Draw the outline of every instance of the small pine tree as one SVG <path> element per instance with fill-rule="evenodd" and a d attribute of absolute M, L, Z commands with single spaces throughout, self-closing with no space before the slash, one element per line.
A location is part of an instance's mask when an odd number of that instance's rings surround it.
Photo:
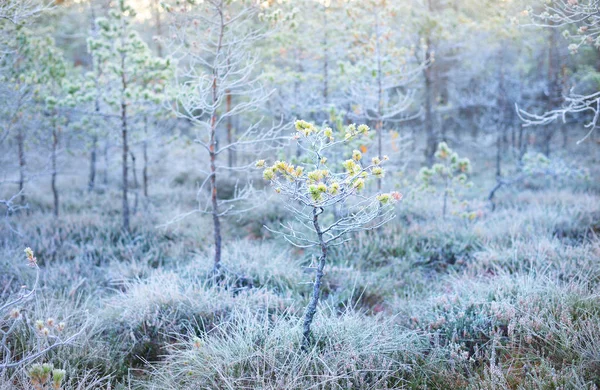
<path fill-rule="evenodd" d="M 276 192 L 290 199 L 287 207 L 304 228 L 310 228 L 310 232 L 306 232 L 300 227 L 290 225 L 282 226 L 283 230 L 275 232 L 283 235 L 288 242 L 299 247 L 320 247 L 320 256 L 314 269 L 316 273 L 313 285 L 312 297 L 306 309 L 304 317 L 302 350 L 307 351 L 311 342 L 311 326 L 320 296 L 321 282 L 330 248 L 348 240 L 343 238 L 350 232 L 377 228 L 393 218 L 392 204 L 401 199 L 401 194 L 396 192 L 371 195 L 364 190 L 369 179 L 382 179 L 385 174 L 382 164 L 388 158 L 384 157 L 375 157 L 369 162 L 365 163 L 360 150 L 354 150 L 350 158 L 342 162 L 339 170 L 335 169 L 339 162 L 328 160 L 326 153 L 356 138 L 369 136 L 369 127 L 365 125 L 350 125 L 346 127 L 341 140 L 335 141 L 333 130 L 329 127 L 319 128 L 305 121 L 297 121 L 295 138 L 306 153 L 306 161 L 296 165 L 283 161 L 276 161 L 268 167 L 263 159 L 257 162 L 257 167 L 264 168 L 263 178 L 269 181 Z M 333 213 L 334 206 L 342 206 L 343 213 Z"/>
<path fill-rule="evenodd" d="M 130 228 L 130 212 L 128 198 L 128 172 L 129 140 L 132 127 L 132 117 L 149 102 L 159 100 L 166 88 L 166 80 L 169 76 L 171 64 L 169 59 L 164 59 L 153 56 L 150 49 L 131 25 L 132 20 L 135 16 L 135 11 L 123 0 L 119 0 L 116 8 L 110 11 L 108 18 L 98 18 L 99 33 L 96 38 L 92 37 L 88 40 L 88 50 L 104 70 L 105 82 L 112 87 L 102 96 L 111 108 L 118 113 L 120 120 L 122 155 L 122 201 L 123 229 L 128 232 Z"/>
<path fill-rule="evenodd" d="M 420 192 L 431 192 L 435 193 L 437 189 L 441 190 L 443 197 L 443 203 L 442 216 L 445 218 L 447 214 L 449 200 L 453 203 L 457 203 L 460 201 L 458 191 L 459 189 L 472 187 L 472 183 L 468 181 L 468 176 L 471 171 L 471 164 L 469 158 L 462 158 L 448 146 L 445 142 L 440 142 L 434 155 L 438 162 L 429 167 L 423 167 L 419 172 L 417 178 L 417 182 L 421 184 L 419 188 Z M 473 214 L 462 214 L 462 216 L 471 218 Z"/>

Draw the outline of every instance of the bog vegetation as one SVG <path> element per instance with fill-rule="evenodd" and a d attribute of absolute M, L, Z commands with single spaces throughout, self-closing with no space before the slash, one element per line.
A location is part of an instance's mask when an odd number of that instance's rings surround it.
<path fill-rule="evenodd" d="M 600 3 L 596 0 L 278 0 L 2 0 L 0 12 L 0 389 L 597 389 L 600 385 L 600 130 Z"/>

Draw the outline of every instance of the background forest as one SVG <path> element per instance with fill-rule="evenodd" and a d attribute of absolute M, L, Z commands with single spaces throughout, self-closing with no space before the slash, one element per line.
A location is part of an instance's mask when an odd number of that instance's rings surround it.
<path fill-rule="evenodd" d="M 597 389 L 600 385 L 600 170 L 600 0 L 54 0 L 0 0 L 0 389 Z"/>

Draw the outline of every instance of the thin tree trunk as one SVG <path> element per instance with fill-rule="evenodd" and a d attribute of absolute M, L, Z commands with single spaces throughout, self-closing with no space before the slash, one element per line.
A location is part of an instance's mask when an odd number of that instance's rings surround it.
<path fill-rule="evenodd" d="M 21 197 L 21 204 L 24 205 L 25 201 L 24 187 L 26 176 L 26 164 L 24 146 L 24 134 L 22 126 L 18 126 L 17 139 L 18 150 L 19 170 L 19 191 L 21 194 L 20 199 Z"/>
<path fill-rule="evenodd" d="M 445 180 L 445 184 L 443 202 L 443 218 L 446 219 L 447 209 L 448 192 L 449 188 L 448 177 L 446 177 Z"/>
<path fill-rule="evenodd" d="M 231 94 L 228 89 L 226 92 L 226 103 L 227 123 L 226 122 L 227 140 L 229 146 L 233 143 L 233 130 L 232 117 L 228 115 L 231 110 L 232 106 L 232 98 Z M 234 164 L 234 155 L 235 151 L 233 147 L 228 148 L 228 166 L 231 168 Z"/>
<path fill-rule="evenodd" d="M 562 100 L 561 71 L 559 50 L 557 44 L 559 32 L 558 29 L 552 28 L 549 33 L 548 48 L 548 94 L 548 110 L 552 110 L 559 106 Z M 550 157 L 551 147 L 551 141 L 558 126 L 555 124 L 550 124 L 546 126 L 545 125 L 543 142 L 544 154 L 548 157 Z"/>
<path fill-rule="evenodd" d="M 425 125 L 426 141 L 425 156 L 427 165 L 431 166 L 434 160 L 434 156 L 437 148 L 437 137 L 433 125 L 433 68 L 433 63 L 431 63 L 432 56 L 431 44 L 432 46 L 431 38 L 428 34 L 426 38 L 427 51 L 426 52 L 426 62 L 429 66 L 424 69 L 425 83 Z M 431 0 L 427 0 L 427 5 L 429 13 L 433 14 L 433 7 Z"/>
<path fill-rule="evenodd" d="M 502 132 L 499 128 L 497 131 L 496 148 L 496 179 L 500 179 L 502 175 L 501 169 L 502 153 Z"/>
<path fill-rule="evenodd" d="M 88 192 L 92 192 L 95 187 L 97 152 L 98 138 L 97 129 L 94 128 L 92 138 L 92 148 L 90 156 L 90 170 L 88 184 Z M 96 92 L 94 108 L 96 115 L 100 115 L 100 86 L 99 82 L 101 73 L 99 61 L 96 66 L 97 73 L 95 79 L 95 88 Z M 90 2 L 91 29 L 90 29 L 92 37 L 96 38 L 98 34 L 97 29 L 95 12 L 93 4 Z M 96 60 L 92 54 L 91 57 L 91 62 L 93 65 Z M 93 124 L 96 124 L 95 120 Z"/>
<path fill-rule="evenodd" d="M 218 273 L 220 271 L 221 263 L 221 247 L 222 243 L 220 219 L 219 214 L 219 208 L 217 194 L 216 171 L 216 156 L 214 152 L 214 141 L 215 137 L 212 135 L 211 140 L 210 162 L 211 176 L 210 180 L 211 186 L 211 198 L 214 234 L 215 253 L 214 256 L 214 274 Z"/>
<path fill-rule="evenodd" d="M 93 192 L 95 185 L 96 172 L 97 152 L 98 136 L 94 133 L 92 137 L 92 143 L 90 157 L 90 169 L 88 183 L 88 192 Z"/>
<path fill-rule="evenodd" d="M 106 186 L 108 185 L 108 178 L 109 158 L 109 152 L 108 154 L 109 148 L 109 141 L 110 140 L 106 139 L 103 150 L 103 158 L 104 162 L 103 171 L 103 185 Z"/>
<path fill-rule="evenodd" d="M 323 234 L 318 221 L 319 215 L 323 212 L 323 208 L 313 208 L 313 225 L 317 234 L 321 251 L 321 255 L 319 258 L 315 278 L 313 285 L 313 290 L 311 299 L 306 309 L 303 322 L 303 332 L 302 351 L 307 352 L 311 343 L 311 327 L 317 307 L 320 296 L 321 281 L 324 274 L 323 270 L 327 259 L 327 245 L 323 238 Z"/>
<path fill-rule="evenodd" d="M 135 215 L 137 212 L 139 196 L 139 184 L 137 175 L 136 164 L 136 158 L 134 153 L 130 150 L 129 152 L 130 158 L 131 156 L 132 165 L 131 169 L 133 181 L 134 195 L 134 205 L 132 210 L 132 214 Z"/>
<path fill-rule="evenodd" d="M 294 107 L 293 120 L 297 119 L 300 112 L 297 112 L 299 106 L 300 86 L 301 85 L 298 77 L 294 77 Z M 299 74 L 304 74 L 304 69 L 300 57 L 298 48 L 295 48 L 294 52 L 294 56 L 296 68 L 296 72 Z M 296 157 L 301 157 L 302 153 L 302 149 L 299 143 L 296 143 Z"/>
<path fill-rule="evenodd" d="M 216 160 L 217 154 L 217 141 L 216 136 L 217 112 L 214 108 L 211 115 L 210 126 L 209 155 L 210 159 L 210 169 L 211 199 L 213 223 L 213 228 L 215 249 L 214 258 L 213 275 L 219 274 L 221 266 L 221 249 L 222 241 L 218 197 Z M 215 66 L 213 70 L 212 95 L 212 102 L 215 107 L 218 100 L 218 71 Z M 225 23 L 223 13 L 221 9 L 220 14 L 220 32 L 216 52 L 218 56 L 222 46 L 222 41 L 224 33 Z"/>
<path fill-rule="evenodd" d="M 122 206 L 123 228 L 126 232 L 130 232 L 130 213 L 128 201 L 128 165 L 127 163 L 129 150 L 128 147 L 128 128 L 127 107 L 127 103 L 124 95 L 127 87 L 127 81 L 125 75 L 125 55 L 121 54 L 121 80 L 122 86 L 121 95 L 121 122 L 122 144 Z"/>
<path fill-rule="evenodd" d="M 56 122 L 56 119 L 52 119 L 53 124 L 52 133 L 52 144 L 51 163 L 52 167 L 51 178 L 51 186 L 53 195 L 54 213 L 54 217 L 58 219 L 59 213 L 59 196 L 57 186 L 57 152 L 59 140 L 58 129 Z"/>
<path fill-rule="evenodd" d="M 156 34 L 158 38 L 156 42 L 157 53 L 159 57 L 163 57 L 163 50 L 161 41 L 162 31 L 162 23 L 160 15 L 160 1 L 158 0 L 154 0 L 155 18 L 155 20 Z"/>
<path fill-rule="evenodd" d="M 515 125 L 512 125 L 511 130 L 511 144 L 512 154 L 513 158 L 515 156 L 516 144 L 516 130 L 514 126 Z"/>
<path fill-rule="evenodd" d="M 519 137 L 518 135 L 519 141 L 518 140 L 519 146 L 519 161 L 521 161 L 527 151 L 527 146 L 526 137 L 527 135 L 525 130 L 523 126 L 520 126 L 519 133 Z"/>
<path fill-rule="evenodd" d="M 561 95 L 565 95 L 568 94 L 569 90 L 568 67 L 563 62 L 561 68 L 561 89 L 562 87 Z M 568 142 L 568 127 L 565 123 L 561 123 L 561 129 L 563 138 L 562 145 L 563 149 L 566 149 Z"/>
<path fill-rule="evenodd" d="M 323 32 L 324 34 L 322 43 L 324 52 L 323 53 L 324 57 L 323 62 L 323 99 L 325 107 L 328 103 L 328 83 L 329 79 L 328 75 L 329 71 L 328 66 L 329 55 L 328 44 L 328 30 L 327 9 L 325 6 L 323 14 Z"/>
<path fill-rule="evenodd" d="M 147 151 L 148 145 L 148 140 L 147 142 L 148 136 L 147 118 L 148 117 L 144 116 L 144 130 L 143 153 L 143 173 L 142 171 L 143 179 L 143 194 L 145 198 L 148 198 L 148 155 Z"/>
<path fill-rule="evenodd" d="M 378 118 L 376 126 L 376 130 L 378 139 L 378 155 L 379 157 L 383 156 L 382 143 L 383 121 L 383 96 L 382 75 L 381 52 L 380 43 L 379 14 L 377 7 L 375 13 L 375 32 L 376 44 L 375 44 L 377 64 L 377 79 L 378 95 L 377 110 Z M 380 192 L 382 185 L 382 180 L 377 178 L 377 188 Z"/>
<path fill-rule="evenodd" d="M 506 118 L 506 99 L 505 84 L 504 61 L 505 59 L 504 44 L 503 42 L 502 47 L 498 53 L 498 80 L 497 103 L 497 111 L 498 109 L 496 132 L 497 130 L 496 146 L 497 150 L 496 157 L 496 177 L 499 181 L 502 175 L 501 168 L 502 155 L 503 147 L 506 143 L 506 136 L 505 132 L 506 126 L 505 122 Z"/>
<path fill-rule="evenodd" d="M 425 156 L 427 165 L 430 166 L 433 164 L 433 159 L 437 145 L 433 127 L 432 108 L 433 101 L 432 94 L 432 83 L 431 68 L 424 69 L 425 77 L 425 125 L 426 141 Z"/>
<path fill-rule="evenodd" d="M 551 149 L 551 141 L 553 137 L 553 130 L 552 125 L 548 125 L 546 131 L 546 135 L 544 139 L 544 152 L 545 156 L 549 158 L 550 157 Z"/>

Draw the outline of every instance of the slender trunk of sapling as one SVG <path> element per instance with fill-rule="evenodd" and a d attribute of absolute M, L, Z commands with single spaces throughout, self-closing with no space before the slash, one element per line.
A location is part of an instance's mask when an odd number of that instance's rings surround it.
<path fill-rule="evenodd" d="M 216 170 L 217 144 L 217 133 L 216 135 L 217 118 L 216 107 L 211 114 L 210 123 L 209 155 L 210 161 L 211 205 L 212 209 L 214 241 L 215 249 L 214 258 L 213 275 L 217 275 L 220 271 L 221 265 L 221 243 L 222 241 L 219 211 Z M 212 93 L 212 102 L 215 107 L 218 101 L 218 72 L 217 67 L 213 68 Z M 225 26 L 224 14 L 220 10 L 220 32 L 216 50 L 217 58 L 221 49 Z"/>
<path fill-rule="evenodd" d="M 323 99 L 325 107 L 328 103 L 328 62 L 328 53 L 329 55 L 328 47 L 328 32 L 327 27 L 328 23 L 327 16 L 327 9 L 328 8 L 324 7 L 323 20 L 323 30 L 324 34 L 323 39 L 324 59 L 323 66 Z"/>
<path fill-rule="evenodd" d="M 136 158 L 133 152 L 129 150 L 129 153 L 131 157 L 132 165 L 131 169 L 133 182 L 134 196 L 134 204 L 132 212 L 133 216 L 137 213 L 139 193 L 139 184 L 137 176 L 136 163 Z"/>
<path fill-rule="evenodd" d="M 502 135 L 500 130 L 498 130 L 496 142 L 496 173 L 496 177 L 499 181 L 502 175 L 501 171 L 502 151 Z"/>
<path fill-rule="evenodd" d="M 90 169 L 88 183 L 88 192 L 93 192 L 95 185 L 96 172 L 97 154 L 97 150 L 98 138 L 97 134 L 93 134 L 92 141 L 90 157 Z"/>
<path fill-rule="evenodd" d="M 317 307 L 320 296 L 321 281 L 324 274 L 323 270 L 327 259 L 327 244 L 323 238 L 323 234 L 318 221 L 319 216 L 323 213 L 323 208 L 313 208 L 313 225 L 317 234 L 321 251 L 321 255 L 319 258 L 315 278 L 313 285 L 313 290 L 311 299 L 306 309 L 303 324 L 303 339 L 301 348 L 303 352 L 307 352 L 311 343 L 311 326 Z"/>
<path fill-rule="evenodd" d="M 108 177 L 109 157 L 109 152 L 108 154 L 109 148 L 109 143 L 108 138 L 105 142 L 103 150 L 104 167 L 103 168 L 103 185 L 106 186 L 108 185 Z"/>
<path fill-rule="evenodd" d="M 511 149 L 512 153 L 511 153 L 513 157 L 517 157 L 515 156 L 516 150 L 516 130 L 514 126 L 511 126 L 511 131 L 510 129 L 511 135 L 511 143 L 510 141 Z"/>
<path fill-rule="evenodd" d="M 434 157 L 437 147 L 437 136 L 435 132 L 433 121 L 433 106 L 434 102 L 433 91 L 433 73 L 432 52 L 431 48 L 432 44 L 430 33 L 427 33 L 426 40 L 427 51 L 426 52 L 426 63 L 429 65 L 424 69 L 425 89 L 425 122 L 426 142 L 425 155 L 427 166 L 433 165 Z M 428 12 L 433 15 L 434 10 L 431 0 L 427 0 L 427 6 Z"/>
<path fill-rule="evenodd" d="M 121 76 L 121 119 L 122 141 L 122 201 L 123 229 L 128 233 L 130 230 L 130 213 L 128 201 L 128 156 L 129 152 L 128 143 L 128 128 L 127 105 L 126 91 L 127 91 L 128 84 L 126 76 L 126 56 L 125 52 L 121 52 L 121 62 L 120 66 Z M 121 46 L 124 47 L 124 39 L 125 29 L 123 26 L 121 33 Z"/>
<path fill-rule="evenodd" d="M 430 66 L 424 69 L 425 78 L 425 124 L 426 142 L 425 155 L 427 166 L 431 166 L 433 163 L 433 159 L 436 148 L 436 142 L 433 125 L 432 103 L 433 104 L 432 78 Z M 428 48 L 427 58 L 428 62 L 430 58 L 430 53 Z M 427 41 L 427 45 L 430 45 L 430 41 L 428 37 Z"/>
<path fill-rule="evenodd" d="M 144 130 L 143 153 L 143 169 L 142 173 L 143 177 L 143 194 L 145 198 L 148 198 L 148 156 L 147 149 L 148 145 L 147 138 L 148 131 L 147 124 L 147 118 L 148 117 L 144 116 Z"/>
<path fill-rule="evenodd" d="M 57 180 L 57 152 L 59 140 L 58 137 L 58 127 L 56 123 L 56 119 L 53 119 L 52 138 L 52 142 L 51 165 L 52 169 L 51 174 L 51 185 L 53 196 L 53 203 L 54 207 L 53 212 L 56 219 L 59 215 L 59 196 L 56 182 Z"/>
<path fill-rule="evenodd" d="M 214 259 L 213 274 L 215 275 L 219 273 L 221 265 L 221 229 L 219 213 L 219 207 L 217 193 L 216 168 L 216 127 L 215 129 L 216 121 L 216 114 L 213 114 L 213 118 L 211 120 L 211 128 L 209 152 L 210 162 L 210 169 L 211 199 L 215 250 Z M 213 92 L 214 100 L 216 100 L 216 77 L 213 81 Z"/>
<path fill-rule="evenodd" d="M 127 131 L 127 116 L 126 111 L 127 111 L 125 102 L 122 102 L 121 106 L 122 118 L 122 203 L 123 225 L 123 229 L 128 233 L 130 229 L 130 214 L 128 200 L 128 166 L 127 162 L 128 158 L 128 145 L 127 140 L 128 136 Z"/>
<path fill-rule="evenodd" d="M 90 170 L 88 182 L 88 192 L 93 192 L 95 186 L 97 154 L 98 142 L 98 135 L 95 128 L 92 137 L 92 145 L 90 157 Z M 96 94 L 94 104 L 94 108 L 96 115 L 100 115 L 100 86 L 99 82 L 101 74 L 100 65 L 98 61 L 95 83 L 95 88 Z M 94 7 L 90 2 L 91 22 L 91 36 L 95 38 L 97 37 L 97 29 Z M 92 53 L 91 56 L 92 65 L 97 62 Z"/>
<path fill-rule="evenodd" d="M 155 21 L 156 35 L 159 39 L 156 39 L 156 47 L 158 56 L 161 57 L 163 56 L 163 50 L 161 41 L 162 35 L 162 23 L 161 19 L 160 12 L 161 5 L 159 0 L 154 0 Z"/>
<path fill-rule="evenodd" d="M 122 203 L 123 225 L 123 229 L 128 233 L 130 229 L 130 214 L 128 200 L 128 156 L 129 152 L 128 145 L 127 112 L 127 105 L 124 96 L 122 96 L 121 107 L 121 119 L 122 141 Z M 127 86 L 124 73 L 123 72 L 122 77 L 123 95 Z M 124 70 L 124 61 L 123 59 L 122 64 Z"/>
<path fill-rule="evenodd" d="M 215 252 L 214 257 L 214 264 L 213 273 L 216 274 L 220 271 L 221 263 L 221 231 L 217 193 L 216 175 L 215 154 L 211 151 L 210 156 L 211 178 L 210 177 L 211 191 L 212 213 L 213 220 Z"/>
<path fill-rule="evenodd" d="M 446 176 L 445 179 L 445 184 L 443 202 L 443 218 L 445 219 L 446 217 L 447 207 L 448 189 L 449 185 L 448 180 L 448 176 Z"/>
<path fill-rule="evenodd" d="M 20 196 L 22 205 L 26 204 L 25 203 L 25 195 L 23 191 L 24 189 L 25 177 L 26 173 L 25 172 L 26 166 L 24 146 L 24 135 L 23 130 L 21 126 L 19 126 L 17 136 L 18 155 L 19 165 L 19 191 L 22 195 Z"/>
<path fill-rule="evenodd" d="M 524 156 L 527 151 L 527 143 L 525 139 L 527 135 L 522 125 L 519 130 L 519 137 L 518 135 L 519 141 L 519 161 L 523 161 L 522 160 Z"/>
<path fill-rule="evenodd" d="M 375 14 L 376 18 L 376 23 L 375 27 L 376 37 L 376 47 L 377 69 L 378 100 L 377 107 L 378 118 L 376 126 L 377 128 L 378 146 L 378 155 L 380 158 L 383 154 L 382 148 L 383 114 L 383 98 L 382 75 L 382 70 L 381 57 L 380 46 L 379 13 L 377 10 Z M 377 190 L 380 191 L 382 186 L 382 182 L 379 177 L 376 181 L 377 181 Z"/>
<path fill-rule="evenodd" d="M 232 118 L 228 115 L 227 120 L 226 128 L 227 132 L 227 140 L 229 146 L 233 143 L 233 129 Z M 231 111 L 232 103 L 232 98 L 231 94 L 228 89 L 226 92 L 226 110 L 227 114 Z M 230 147 L 228 150 L 228 165 L 230 168 L 233 167 L 234 161 L 234 148 Z"/>

